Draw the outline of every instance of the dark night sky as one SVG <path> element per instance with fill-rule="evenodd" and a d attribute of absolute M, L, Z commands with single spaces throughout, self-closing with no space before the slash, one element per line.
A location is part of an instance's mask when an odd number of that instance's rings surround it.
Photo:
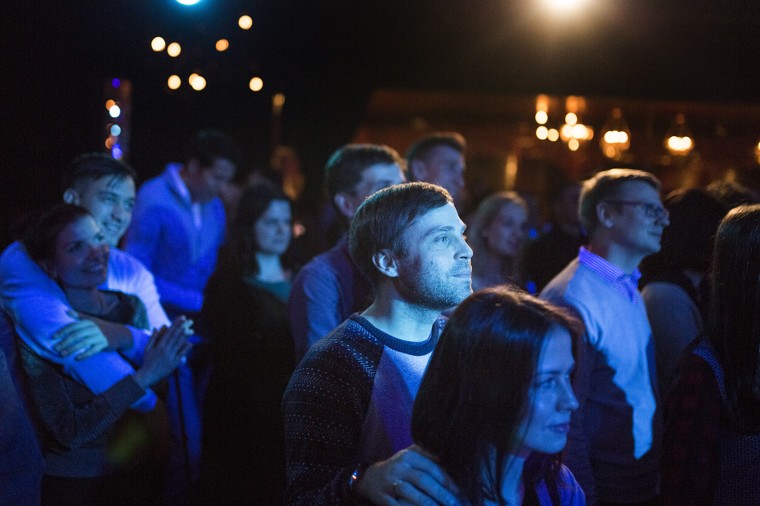
<path fill-rule="evenodd" d="M 100 148 L 103 79 L 116 74 L 134 81 L 131 162 L 147 178 L 177 153 L 183 138 L 202 126 L 216 126 L 229 132 L 245 147 L 253 161 L 265 160 L 269 137 L 269 106 L 273 92 L 284 92 L 287 98 L 283 114 L 283 140 L 299 149 L 311 184 L 318 184 L 321 167 L 330 151 L 349 140 L 371 89 L 378 87 L 529 94 L 541 93 L 760 103 L 760 2 L 719 0 L 589 0 L 589 9 L 578 20 L 552 21 L 539 13 L 537 0 L 248 0 L 204 0 L 192 10 L 178 5 L 172 0 L 111 0 L 62 2 L 44 1 L 18 2 L 16 10 L 7 8 L 0 22 L 2 158 L 2 207 L 4 222 L 43 199 L 58 198 L 58 169 L 78 153 Z M 203 93 L 167 93 L 164 83 L 172 66 L 186 75 L 195 67 L 202 69 L 210 84 Z M 183 57 L 173 61 L 150 52 L 149 40 L 157 34 L 184 44 Z M 255 73 L 265 78 L 265 90 L 256 96 L 246 89 L 247 79 Z M 241 33 L 235 21 L 243 10 L 254 18 L 254 30 Z M 209 49 L 221 35 L 230 38 L 231 50 L 220 55 Z"/>

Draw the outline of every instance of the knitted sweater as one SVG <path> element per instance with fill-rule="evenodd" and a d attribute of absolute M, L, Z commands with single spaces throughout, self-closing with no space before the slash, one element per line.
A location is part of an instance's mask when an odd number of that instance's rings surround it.
<path fill-rule="evenodd" d="M 134 402 L 145 394 L 132 375 L 123 378 L 99 395 L 93 394 L 90 389 L 65 374 L 60 366 L 39 356 L 23 341 L 19 340 L 19 350 L 38 418 L 42 426 L 41 444 L 46 464 L 45 474 L 56 476 L 79 477 L 95 477 L 108 474 L 110 466 L 107 449 L 114 433 L 114 426 Z M 120 298 L 119 304 L 108 315 L 98 315 L 108 321 L 139 326 L 146 325 L 145 308 L 136 297 L 115 292 Z"/>
<path fill-rule="evenodd" d="M 413 444 L 410 428 L 412 406 L 423 374 L 444 324 L 443 318 L 437 321 L 429 338 L 421 343 L 405 341 L 386 334 L 372 325 L 356 313 L 314 346 L 295 370 L 283 398 L 283 415 L 285 429 L 287 504 L 326 505 L 352 504 L 358 501 L 350 492 L 347 486 L 351 472 L 359 462 L 373 463 L 388 458 L 398 451 Z"/>

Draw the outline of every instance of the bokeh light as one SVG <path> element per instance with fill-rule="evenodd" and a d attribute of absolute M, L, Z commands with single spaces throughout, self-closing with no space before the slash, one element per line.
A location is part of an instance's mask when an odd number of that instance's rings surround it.
<path fill-rule="evenodd" d="M 164 39 L 162 37 L 156 36 L 158 37 L 153 38 L 151 42 L 151 47 L 154 52 L 159 52 L 163 51 L 166 47 L 166 43 Z"/>
<path fill-rule="evenodd" d="M 221 52 L 226 51 L 229 47 L 229 41 L 226 39 L 220 39 L 215 43 L 215 47 L 217 51 Z"/>
<path fill-rule="evenodd" d="M 176 42 L 173 42 L 168 45 L 166 49 L 167 53 L 170 57 L 176 57 L 180 55 L 181 53 L 181 48 L 180 44 Z"/>
<path fill-rule="evenodd" d="M 244 30 L 248 30 L 252 27 L 253 21 L 251 17 L 247 15 L 243 15 L 239 18 L 238 23 L 239 27 Z"/>
<path fill-rule="evenodd" d="M 259 77 L 253 77 L 249 82 L 249 87 L 252 91 L 257 92 L 262 90 L 264 84 L 262 79 Z"/>
<path fill-rule="evenodd" d="M 200 74 L 194 73 L 189 76 L 188 81 L 189 85 L 196 91 L 202 91 L 206 86 L 206 80 Z"/>
<path fill-rule="evenodd" d="M 171 75 L 167 80 L 167 85 L 169 89 L 174 90 L 178 89 L 181 85 L 182 83 L 181 78 L 177 75 Z"/>

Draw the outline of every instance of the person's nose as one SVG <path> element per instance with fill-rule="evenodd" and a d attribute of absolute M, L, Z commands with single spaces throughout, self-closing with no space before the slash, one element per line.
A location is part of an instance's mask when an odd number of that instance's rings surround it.
<path fill-rule="evenodd" d="M 563 391 L 560 400 L 560 408 L 564 410 L 573 411 L 577 410 L 579 406 L 578 400 L 577 399 L 572 388 L 572 385 L 569 379 L 563 382 Z"/>
<path fill-rule="evenodd" d="M 126 215 L 125 209 L 123 204 L 117 202 L 113 206 L 111 210 L 111 215 L 113 219 L 121 222 L 125 219 Z"/>
<path fill-rule="evenodd" d="M 105 256 L 108 250 L 108 246 L 105 244 L 91 244 L 88 255 L 90 259 L 98 260 L 102 260 Z"/>
<path fill-rule="evenodd" d="M 459 240 L 460 242 L 460 247 L 458 253 L 458 257 L 464 259 L 471 259 L 473 255 L 473 251 L 462 235 Z"/>

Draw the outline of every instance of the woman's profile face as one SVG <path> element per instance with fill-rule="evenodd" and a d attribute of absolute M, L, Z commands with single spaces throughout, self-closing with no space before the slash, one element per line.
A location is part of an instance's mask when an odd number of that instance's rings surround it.
<path fill-rule="evenodd" d="M 280 255 L 284 254 L 290 243 L 292 231 L 292 216 L 290 202 L 283 200 L 273 200 L 267 209 L 254 224 L 254 232 L 259 252 L 269 254 Z"/>
<path fill-rule="evenodd" d="M 518 255 L 522 246 L 527 233 L 527 212 L 521 205 L 514 203 L 507 203 L 502 205 L 498 212 L 488 224 L 483 233 L 488 250 L 493 252 L 501 256 L 513 258 Z"/>
<path fill-rule="evenodd" d="M 46 262 L 46 269 L 49 275 L 59 281 L 64 288 L 93 288 L 103 283 L 106 279 L 109 254 L 109 249 L 104 237 L 92 216 L 84 216 L 63 227 L 57 238 L 54 261 Z"/>
<path fill-rule="evenodd" d="M 539 358 L 535 378 L 530 388 L 528 402 L 530 409 L 528 416 L 522 423 L 519 433 L 523 435 L 522 446 L 519 453 L 527 457 L 532 451 L 550 454 L 558 453 L 565 447 L 570 426 L 571 413 L 579 407 L 571 386 L 570 375 L 574 366 L 571 337 L 566 329 L 556 326 L 549 333 Z"/>

